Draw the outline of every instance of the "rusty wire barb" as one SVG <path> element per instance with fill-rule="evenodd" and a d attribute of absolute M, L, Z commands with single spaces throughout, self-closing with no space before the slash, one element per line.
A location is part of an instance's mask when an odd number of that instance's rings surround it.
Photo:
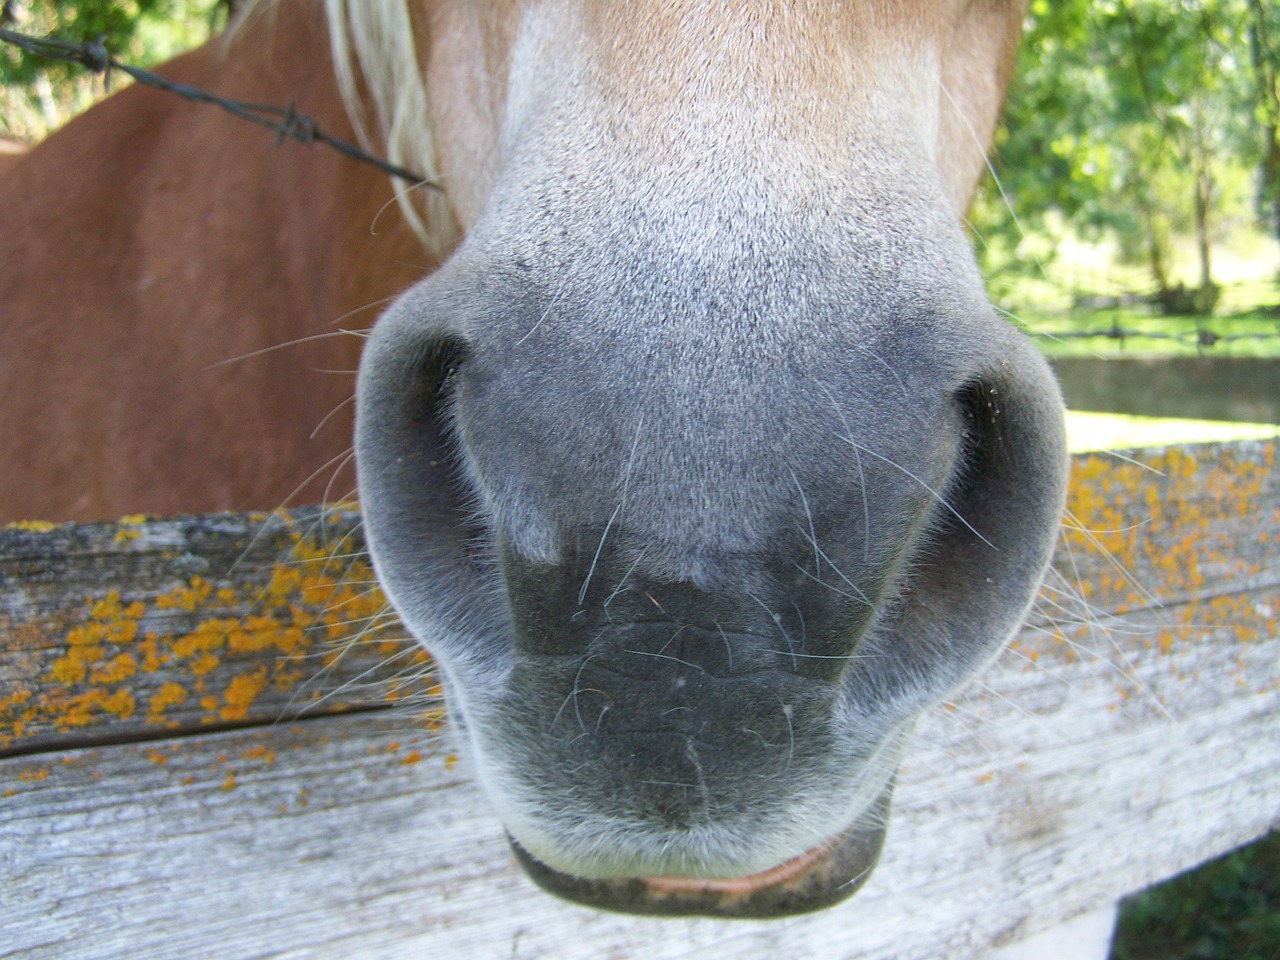
<path fill-rule="evenodd" d="M 314 119 L 295 110 L 292 101 L 285 107 L 266 104 L 248 103 L 218 96 L 204 89 L 170 81 L 153 72 L 124 63 L 111 55 L 100 38 L 77 43 L 50 37 L 34 37 L 0 27 L 0 39 L 17 47 L 27 54 L 77 64 L 103 76 L 109 87 L 112 71 L 117 70 L 150 87 L 175 94 L 193 102 L 212 104 L 238 117 L 277 132 L 277 145 L 287 139 L 305 145 L 320 143 L 358 161 L 371 164 L 387 174 L 415 186 L 440 191 L 442 187 L 424 176 L 370 154 L 351 143 L 322 131 Z"/>

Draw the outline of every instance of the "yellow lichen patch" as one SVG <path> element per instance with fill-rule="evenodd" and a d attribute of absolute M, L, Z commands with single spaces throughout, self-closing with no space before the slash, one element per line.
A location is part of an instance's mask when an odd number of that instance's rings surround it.
<path fill-rule="evenodd" d="M 311 677 L 311 672 L 299 668 L 289 669 L 278 663 L 273 669 L 272 684 L 273 688 L 279 692 L 286 693 L 295 689 Z M 316 698 L 324 695 L 320 690 L 312 690 L 311 697 Z"/>
<path fill-rule="evenodd" d="M 1255 529 L 1280 527 L 1280 509 L 1275 507 L 1275 479 L 1265 464 L 1275 459 L 1275 445 L 1265 447 L 1265 455 L 1236 448 L 1170 449 L 1141 455 L 1142 464 L 1124 462 L 1101 455 L 1076 458 L 1057 570 L 1066 583 L 1059 585 L 1052 575 L 1043 596 L 1044 610 L 1063 610 L 1065 625 L 1077 617 L 1088 623 L 1097 615 L 1127 615 L 1141 610 L 1143 622 L 1154 614 L 1159 622 L 1123 637 L 1124 644 L 1165 654 L 1213 635 L 1205 626 L 1229 623 L 1237 643 L 1249 642 L 1263 633 L 1262 621 L 1230 586 L 1263 570 Z M 1058 629 L 1049 634 L 1062 642 L 1045 651 L 1090 650 L 1100 641 L 1115 645 L 1107 627 L 1073 630 L 1070 642 Z"/>
<path fill-rule="evenodd" d="M 175 682 L 166 682 L 152 695 L 148 709 L 148 719 L 154 723 L 162 721 L 166 712 L 172 707 L 181 705 L 187 698 L 187 690 Z"/>
<path fill-rule="evenodd" d="M 90 667 L 105 657 L 105 651 L 99 646 L 88 647 L 81 645 L 72 645 L 67 654 L 54 663 L 49 672 L 49 678 L 67 686 L 82 683 L 87 677 Z"/>
<path fill-rule="evenodd" d="M 43 767 L 34 767 L 19 771 L 18 776 L 19 780 L 25 782 L 39 782 L 48 778 L 50 774 L 50 769 Z"/>
<path fill-rule="evenodd" d="M 11 693 L 0 697 L 0 750 L 5 748 L 14 741 L 23 737 L 36 712 L 32 704 L 35 694 L 29 689 L 17 689 Z"/>
<path fill-rule="evenodd" d="M 221 665 L 222 659 L 213 653 L 202 653 L 192 659 L 189 665 L 189 668 L 192 674 L 197 677 L 203 677 L 217 669 Z"/>
<path fill-rule="evenodd" d="M 424 681 L 392 678 L 391 672 L 410 664 L 426 667 L 426 653 L 380 637 L 373 627 L 388 609 L 366 560 L 334 556 L 335 548 L 296 532 L 285 539 L 273 533 L 289 558 L 268 566 L 252 581 L 220 574 L 213 567 L 180 582 L 165 578 L 158 590 L 145 594 L 146 582 L 132 585 L 133 595 L 114 589 L 93 593 L 77 604 L 68 599 L 58 613 L 16 623 L 0 618 L 9 651 L 29 651 L 30 669 L 0 693 L 0 750 L 29 737 L 81 729 L 92 724 L 177 727 L 181 725 L 251 721 L 256 711 L 273 718 L 289 703 L 323 702 L 327 711 L 351 707 L 328 693 L 336 685 L 377 670 L 389 700 L 412 697 Z M 121 542 L 147 535 L 144 517 L 134 517 L 106 535 Z M 156 554 L 167 563 L 187 563 L 185 553 Z M 332 680 L 322 667 L 333 667 Z"/>
<path fill-rule="evenodd" d="M 264 745 L 260 745 L 251 747 L 242 752 L 241 757 L 244 759 L 260 761 L 265 764 L 273 763 L 277 757 L 276 752 L 270 748 Z"/>
<path fill-rule="evenodd" d="M 229 791 L 234 789 L 239 785 L 236 777 L 233 773 L 229 773 L 220 785 L 219 789 L 223 791 Z"/>
<path fill-rule="evenodd" d="M 266 590 L 268 596 L 277 600 L 287 600 L 301 589 L 303 576 L 300 567 L 283 563 L 275 566 L 272 571 L 271 578 Z"/>
<path fill-rule="evenodd" d="M 187 584 L 181 585 L 164 594 L 157 596 L 155 602 L 157 609 L 176 609 L 192 612 L 205 603 L 213 589 L 212 584 L 200 577 L 195 577 Z"/>
<path fill-rule="evenodd" d="M 127 689 L 121 689 L 110 693 L 100 688 L 96 688 L 70 698 L 58 713 L 55 727 L 62 731 L 84 727 L 108 717 L 126 720 L 133 716 L 136 706 L 133 693 Z"/>
<path fill-rule="evenodd" d="M 112 589 L 102 598 L 90 605 L 89 617 L 107 626 L 116 642 L 128 642 L 118 639 L 113 636 L 123 631 L 128 634 L 127 640 L 132 640 L 137 628 L 137 620 L 146 612 L 146 605 L 139 600 L 124 606 L 118 590 Z"/>
<path fill-rule="evenodd" d="M 32 520 L 27 520 L 3 524 L 3 529 L 14 530 L 37 533 L 45 533 L 57 529 L 58 524 L 46 521 Z"/>
<path fill-rule="evenodd" d="M 251 673 L 239 675 L 232 679 L 224 695 L 224 705 L 220 711 L 221 719 L 228 722 L 247 719 L 250 708 L 268 683 L 268 669 L 264 666 Z"/>
<path fill-rule="evenodd" d="M 106 663 L 92 670 L 89 676 L 89 683 L 104 684 L 120 683 L 135 675 L 137 671 L 137 660 L 131 653 L 122 653 Z"/>
<path fill-rule="evenodd" d="M 169 662 L 169 657 L 160 651 L 160 639 L 155 633 L 148 633 L 143 640 L 138 643 L 138 649 L 142 657 L 140 669 L 145 673 L 154 673 Z"/>
<path fill-rule="evenodd" d="M 236 629 L 237 621 L 225 618 L 210 618 L 200 622 L 195 629 L 173 640 L 171 647 L 173 657 L 177 660 L 194 659 L 198 656 L 216 652 L 226 646 L 229 632 Z"/>

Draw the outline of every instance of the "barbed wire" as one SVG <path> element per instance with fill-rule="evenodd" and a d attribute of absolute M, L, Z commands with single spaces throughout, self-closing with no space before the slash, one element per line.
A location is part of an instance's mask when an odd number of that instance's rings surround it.
<path fill-rule="evenodd" d="M 306 145 L 319 143 L 358 161 L 371 164 L 383 172 L 415 186 L 441 191 L 440 185 L 422 175 L 373 155 L 351 143 L 322 131 L 314 119 L 295 110 L 292 101 L 286 106 L 252 103 L 221 97 L 201 88 L 168 80 L 155 73 L 120 61 L 109 52 L 101 38 L 77 43 L 50 37 L 35 37 L 0 27 L 0 39 L 31 55 L 79 65 L 103 76 L 109 87 L 112 70 L 120 71 L 143 85 L 177 95 L 189 101 L 217 106 L 235 116 L 274 131 L 277 135 L 277 146 L 286 139 Z"/>

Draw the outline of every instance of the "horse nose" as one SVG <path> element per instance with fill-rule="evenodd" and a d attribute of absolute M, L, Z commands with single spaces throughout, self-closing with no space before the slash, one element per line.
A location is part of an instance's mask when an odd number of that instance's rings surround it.
<path fill-rule="evenodd" d="M 647 681 L 675 671 L 694 686 L 704 677 L 729 678 L 776 670 L 811 679 L 835 679 L 842 671 L 874 611 L 865 597 L 830 588 L 794 558 L 806 556 L 800 546 L 772 558 L 727 558 L 714 563 L 702 557 L 701 568 L 717 567 L 718 582 L 711 584 L 644 575 L 642 558 L 602 549 L 553 564 L 532 562 L 504 550 L 503 569 L 516 649 L 526 656 L 591 658 L 595 666 L 611 665 L 619 674 Z"/>

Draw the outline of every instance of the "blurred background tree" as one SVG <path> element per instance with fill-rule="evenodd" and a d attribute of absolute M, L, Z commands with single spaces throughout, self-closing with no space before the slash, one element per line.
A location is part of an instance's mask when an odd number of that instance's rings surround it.
<path fill-rule="evenodd" d="M 992 158 L 999 185 L 987 183 L 971 215 L 986 266 L 993 271 L 1044 268 L 1065 229 L 1087 239 L 1111 238 L 1120 261 L 1143 265 L 1166 312 L 1210 313 L 1217 298 L 1214 249 L 1230 233 L 1258 227 L 1280 234 L 1280 149 L 1276 84 L 1280 19 L 1268 0 L 1033 0 L 1014 86 Z M 1193 238 L 1195 271 L 1184 280 L 1176 277 L 1171 260 L 1176 239 Z M 1034 256 L 1028 256 L 1028 238 L 1041 239 Z"/>
<path fill-rule="evenodd" d="M 65 40 L 91 40 L 102 36 L 107 49 L 120 59 L 141 67 L 149 67 L 204 41 L 214 31 L 221 28 L 238 0 L 0 0 L 0 24 L 31 35 L 52 35 Z M 24 55 L 15 48 L 0 43 L 0 135 L 29 142 L 38 140 L 104 95 L 104 81 L 76 66 Z M 126 77 L 112 77 L 113 84 L 128 82 Z"/>

